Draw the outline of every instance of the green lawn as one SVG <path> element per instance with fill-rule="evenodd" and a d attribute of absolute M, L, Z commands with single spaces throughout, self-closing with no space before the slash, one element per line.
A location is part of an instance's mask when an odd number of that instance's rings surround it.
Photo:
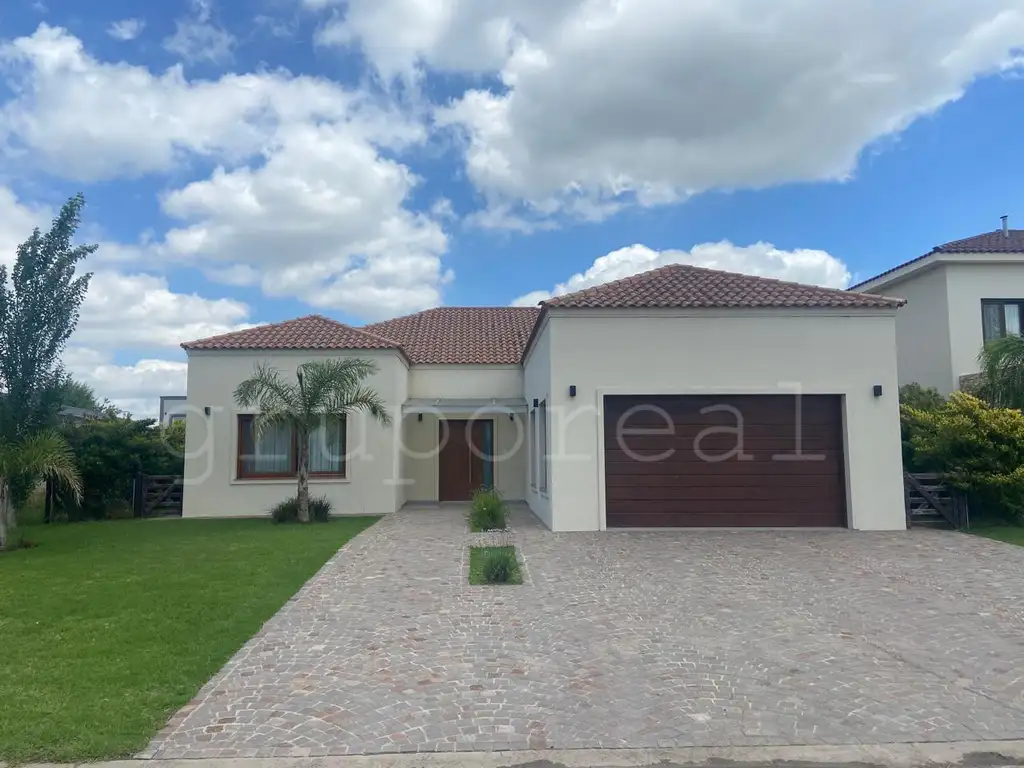
<path fill-rule="evenodd" d="M 509 553 L 513 558 L 515 554 L 515 548 L 511 546 L 503 547 L 470 547 L 469 574 L 469 584 L 474 585 L 487 585 L 493 583 L 486 580 L 483 572 L 484 561 L 493 553 Z M 511 579 L 503 584 L 522 585 L 522 575 L 517 565 Z"/>
<path fill-rule="evenodd" d="M 1013 525 L 987 525 L 985 526 L 975 526 L 971 528 L 970 533 L 981 536 L 1017 545 L 1024 546 L 1024 527 Z"/>
<path fill-rule="evenodd" d="M 0 761 L 76 761 L 127 756 L 144 747 L 151 737 L 347 540 L 374 523 L 377 517 L 342 518 L 313 526 L 276 526 L 266 520 L 170 520 L 102 522 L 25 528 L 26 537 L 40 546 L 0 555 Z"/>

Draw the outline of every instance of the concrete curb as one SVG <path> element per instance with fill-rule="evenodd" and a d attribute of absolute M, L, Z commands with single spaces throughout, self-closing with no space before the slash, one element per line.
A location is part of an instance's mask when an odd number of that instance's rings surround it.
<path fill-rule="evenodd" d="M 601 749 L 444 753 L 421 753 L 299 758 L 248 758 L 177 760 L 126 760 L 95 763 L 22 765 L 17 768 L 68 768 L 72 765 L 83 768 L 509 768 L 517 766 L 537 768 L 635 768 L 654 765 L 663 768 L 840 768 L 994 768 L 1024 765 L 1024 741 L 985 741 L 975 742 L 880 744 L 874 745 L 680 748 L 662 749 Z M 0 768 L 9 768 L 4 762 Z"/>

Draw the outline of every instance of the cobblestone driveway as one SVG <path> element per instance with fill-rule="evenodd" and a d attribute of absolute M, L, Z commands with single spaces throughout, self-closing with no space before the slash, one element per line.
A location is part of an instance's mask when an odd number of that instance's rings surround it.
<path fill-rule="evenodd" d="M 177 715 L 143 755 L 153 757 L 296 756 L 425 750 L 819 744 L 1024 738 L 1024 549 L 953 533 L 723 532 L 551 534 L 520 510 L 515 516 L 516 538 L 527 565 L 529 583 L 520 587 L 468 587 L 464 575 L 468 535 L 458 509 L 409 510 L 385 519 L 350 543 Z"/>

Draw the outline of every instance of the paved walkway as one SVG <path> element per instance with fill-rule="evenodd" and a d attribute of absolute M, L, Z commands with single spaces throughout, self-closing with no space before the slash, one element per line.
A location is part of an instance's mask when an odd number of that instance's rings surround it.
<path fill-rule="evenodd" d="M 459 510 L 409 510 L 386 518 L 350 543 L 250 641 L 150 745 L 146 757 L 292 757 L 409 751 L 860 744 L 1024 739 L 1024 549 L 954 533 L 722 532 L 551 534 L 520 509 L 514 517 L 515 537 L 526 563 L 528 584 L 518 587 L 469 587 L 466 581 L 468 535 Z"/>

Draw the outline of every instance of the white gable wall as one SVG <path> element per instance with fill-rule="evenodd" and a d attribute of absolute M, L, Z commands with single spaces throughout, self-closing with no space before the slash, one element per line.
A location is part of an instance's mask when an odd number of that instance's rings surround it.
<path fill-rule="evenodd" d="M 936 388 L 945 395 L 957 387 L 951 373 L 950 328 L 946 273 L 947 265 L 940 264 L 925 271 L 919 272 L 880 291 L 883 295 L 906 299 L 907 303 L 897 314 L 896 323 L 899 381 L 900 385 L 915 383 Z"/>
<path fill-rule="evenodd" d="M 184 507 L 184 517 L 262 516 L 278 502 L 296 494 L 295 479 L 237 480 L 237 417 L 240 412 L 232 394 L 239 383 L 251 375 L 256 363 L 265 361 L 291 377 L 302 362 L 340 357 L 336 354 L 301 351 L 259 351 L 222 350 L 214 351 L 192 351 L 189 355 Z M 384 427 L 365 414 L 351 417 L 348 432 L 348 450 L 356 452 L 348 461 L 348 479 L 310 480 L 310 492 L 315 495 L 324 495 L 331 500 L 335 514 L 378 514 L 396 511 L 403 501 L 405 492 L 400 481 L 398 439 L 400 432 L 400 407 L 407 397 L 407 367 L 402 357 L 393 351 L 363 350 L 347 355 L 376 361 L 379 371 L 366 382 L 386 401 L 394 420 L 391 426 Z M 203 411 L 207 406 L 212 411 L 208 417 Z"/>
<path fill-rule="evenodd" d="M 574 309 L 550 313 L 551 356 L 549 410 L 552 417 L 552 528 L 557 531 L 583 531 L 604 528 L 604 494 L 602 424 L 604 394 L 791 394 L 795 392 L 843 396 L 849 526 L 861 530 L 905 529 L 905 522 L 895 346 L 895 311 L 746 310 L 685 312 Z M 884 387 L 881 398 L 873 395 L 875 384 Z M 568 396 L 571 384 L 577 386 L 576 398 Z M 531 377 L 527 369 L 528 397 Z"/>
<path fill-rule="evenodd" d="M 951 357 L 950 375 L 952 379 L 952 390 L 943 390 L 943 395 L 959 387 L 959 376 L 978 372 L 980 367 L 977 358 L 983 344 L 981 303 L 983 299 L 1024 299 L 1024 261 L 1009 262 L 1003 260 L 993 263 L 952 263 L 945 265 L 948 300 L 948 316 Z"/>

